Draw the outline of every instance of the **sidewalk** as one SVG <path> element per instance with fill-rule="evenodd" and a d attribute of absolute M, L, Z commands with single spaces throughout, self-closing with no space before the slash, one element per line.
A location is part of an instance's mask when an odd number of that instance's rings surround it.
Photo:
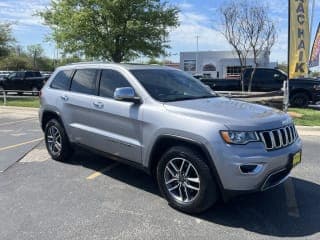
<path fill-rule="evenodd" d="M 38 118 L 38 108 L 17 107 L 4 106 L 0 106 L 0 117 L 8 117 L 16 119 L 29 118 Z"/>

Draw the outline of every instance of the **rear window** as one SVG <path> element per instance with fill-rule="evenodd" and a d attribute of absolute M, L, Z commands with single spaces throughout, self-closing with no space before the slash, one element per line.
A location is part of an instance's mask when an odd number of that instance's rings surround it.
<path fill-rule="evenodd" d="M 71 87 L 71 91 L 86 94 L 95 94 L 96 84 L 96 82 L 98 70 L 94 69 L 79 69 L 81 70 L 77 70 L 72 80 Z"/>
<path fill-rule="evenodd" d="M 70 81 L 72 73 L 72 71 L 70 70 L 63 70 L 65 71 L 60 71 L 54 78 L 52 82 L 50 87 L 56 89 L 64 90 L 68 90 L 70 85 Z"/>

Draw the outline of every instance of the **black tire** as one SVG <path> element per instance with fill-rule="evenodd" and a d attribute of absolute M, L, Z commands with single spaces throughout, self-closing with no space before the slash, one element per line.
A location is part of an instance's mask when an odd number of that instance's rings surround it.
<path fill-rule="evenodd" d="M 50 119 L 46 125 L 45 130 L 45 141 L 47 149 L 52 159 L 59 161 L 65 162 L 69 161 L 70 157 L 72 156 L 73 150 L 71 146 L 67 135 L 64 128 L 61 123 L 58 120 L 54 119 Z M 52 129 L 56 129 L 59 133 L 61 137 L 60 140 L 60 147 L 61 147 L 60 151 L 56 151 L 56 153 L 50 146 L 50 136 L 50 128 Z"/>
<path fill-rule="evenodd" d="M 217 185 L 210 171 L 209 166 L 205 163 L 203 155 L 197 151 L 184 146 L 174 146 L 164 153 L 159 162 L 157 166 L 157 180 L 161 194 L 166 198 L 169 204 L 174 208 L 181 211 L 192 214 L 202 212 L 206 210 L 212 206 L 217 201 L 219 197 L 219 193 Z M 199 176 L 200 182 L 198 186 L 200 190 L 198 192 L 192 201 L 188 202 L 184 202 L 177 199 L 170 192 L 167 186 L 165 178 L 165 170 L 168 163 L 174 159 L 181 159 L 185 159 L 193 165 Z M 182 186 L 178 187 L 182 189 Z"/>
<path fill-rule="evenodd" d="M 301 108 L 309 106 L 308 105 L 310 100 L 308 95 L 305 93 L 297 93 L 295 94 L 291 97 L 291 98 L 290 102 L 292 106 Z"/>
<path fill-rule="evenodd" d="M 38 96 L 39 95 L 38 91 L 40 90 L 36 87 L 32 87 L 32 95 L 34 96 Z"/>

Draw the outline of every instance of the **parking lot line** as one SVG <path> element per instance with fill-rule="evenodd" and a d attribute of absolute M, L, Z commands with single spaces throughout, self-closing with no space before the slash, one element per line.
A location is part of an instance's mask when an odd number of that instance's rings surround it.
<path fill-rule="evenodd" d="M 120 163 L 116 163 L 116 162 L 100 170 L 95 172 L 87 177 L 86 179 L 88 180 L 92 180 L 98 177 L 104 173 L 111 170 L 112 169 L 118 166 L 119 164 Z"/>
<path fill-rule="evenodd" d="M 21 146 L 35 142 L 42 140 L 43 140 L 43 137 L 36 139 L 21 143 L 8 146 L 0 148 L 0 151 L 4 151 L 7 150 Z"/>
<path fill-rule="evenodd" d="M 1 122 L 0 127 L 9 125 L 18 123 L 28 121 L 38 119 L 35 117 L 33 118 L 24 119 L 15 121 L 14 121 L 2 123 Z"/>

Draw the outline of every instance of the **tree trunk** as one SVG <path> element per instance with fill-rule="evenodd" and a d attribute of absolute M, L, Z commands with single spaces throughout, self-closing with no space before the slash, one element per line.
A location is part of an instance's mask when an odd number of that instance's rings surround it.
<path fill-rule="evenodd" d="M 254 62 L 255 66 L 251 74 L 248 86 L 248 92 L 251 92 L 252 88 L 252 83 L 254 76 L 256 72 L 256 70 L 258 66 L 257 59 L 257 54 L 255 50 L 254 52 Z"/>

